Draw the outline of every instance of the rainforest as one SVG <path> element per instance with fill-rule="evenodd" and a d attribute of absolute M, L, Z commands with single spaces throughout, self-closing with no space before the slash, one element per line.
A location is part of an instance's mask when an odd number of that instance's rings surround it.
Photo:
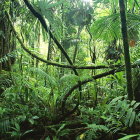
<path fill-rule="evenodd" d="M 0 140 L 140 140 L 140 0 L 0 0 Z"/>

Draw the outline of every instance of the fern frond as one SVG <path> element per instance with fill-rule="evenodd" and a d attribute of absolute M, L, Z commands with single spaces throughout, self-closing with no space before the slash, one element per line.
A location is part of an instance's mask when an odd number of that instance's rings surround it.
<path fill-rule="evenodd" d="M 68 74 L 64 75 L 64 76 L 60 78 L 60 83 L 69 82 L 75 82 L 73 81 L 77 82 L 79 78 L 77 78 L 79 77 L 73 74 Z"/>
<path fill-rule="evenodd" d="M 13 58 L 14 57 L 15 59 L 17 50 L 15 50 L 13 51 L 8 53 L 2 57 L 0 59 L 0 63 L 5 62 L 10 58 Z"/>
<path fill-rule="evenodd" d="M 89 124 L 88 124 L 87 128 L 89 128 L 90 129 L 85 132 L 85 137 L 84 138 L 85 140 L 89 140 L 98 139 L 100 136 L 100 134 L 105 133 L 107 133 L 109 129 L 107 127 L 103 125 Z"/>
<path fill-rule="evenodd" d="M 14 125 L 17 120 L 16 118 L 6 118 L 4 119 L 0 119 L 0 128 L 1 132 L 0 133 L 2 134 L 8 132 L 13 125 Z"/>
<path fill-rule="evenodd" d="M 39 76 L 41 79 L 44 78 L 48 79 L 46 80 L 47 84 L 51 86 L 52 87 L 58 86 L 57 85 L 56 79 L 52 76 L 51 76 L 41 69 L 40 68 L 36 68 L 32 67 L 33 68 L 29 68 L 29 71 L 34 73 L 35 74 L 39 75 Z"/>
<path fill-rule="evenodd" d="M 108 131 L 108 128 L 106 126 L 102 125 L 92 124 L 88 124 L 88 128 L 93 129 L 95 132 L 99 130 L 100 131 Z"/>

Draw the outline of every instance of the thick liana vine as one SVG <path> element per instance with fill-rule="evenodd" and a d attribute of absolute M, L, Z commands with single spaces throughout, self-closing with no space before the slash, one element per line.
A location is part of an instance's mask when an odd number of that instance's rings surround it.
<path fill-rule="evenodd" d="M 53 62 L 51 62 L 40 57 L 34 54 L 26 47 L 25 46 L 21 39 L 20 38 L 13 25 L 7 12 L 6 14 L 8 19 L 11 26 L 12 30 L 20 44 L 22 48 L 23 49 L 29 54 L 33 57 L 37 59 L 42 62 L 47 63 L 45 64 L 61 67 L 66 68 L 70 68 L 74 67 L 76 69 L 103 69 L 114 68 L 114 69 L 107 72 L 96 75 L 90 78 L 86 79 L 82 81 L 81 82 L 80 84 L 83 85 L 89 82 L 92 82 L 94 80 L 110 75 L 124 70 L 124 65 L 115 65 L 107 66 L 103 65 L 99 66 L 75 66 L 65 65 Z M 79 87 L 79 84 L 79 83 L 77 84 L 72 87 L 71 88 L 64 96 L 62 100 L 62 107 L 63 107 L 62 109 L 63 111 L 66 104 L 66 101 L 70 95 L 71 95 L 73 91 Z M 132 68 L 136 68 L 138 65 L 139 64 L 135 64 L 131 65 Z M 77 106 L 76 107 L 70 112 L 74 112 L 76 110 Z M 64 119 L 67 115 L 68 117 L 68 113 L 63 116 Z M 60 120 L 63 120 L 61 117 Z M 120 68 L 118 69 L 115 68 Z"/>
<path fill-rule="evenodd" d="M 70 65 L 73 65 L 73 63 L 68 55 L 61 44 L 59 42 L 49 29 L 44 19 L 40 13 L 38 13 L 28 1 L 29 0 L 23 0 L 26 5 L 28 8 L 32 13 L 40 22 L 44 28 L 47 33 L 49 33 L 50 37 L 61 51 L 66 58 Z M 80 97 L 81 99 L 82 92 L 82 88 L 80 82 L 80 80 L 78 80 L 79 85 L 79 89 Z M 79 75 L 76 69 L 74 68 L 71 69 L 74 71 L 75 75 L 79 76 Z M 76 104 L 79 104 L 79 100 L 78 103 Z"/>

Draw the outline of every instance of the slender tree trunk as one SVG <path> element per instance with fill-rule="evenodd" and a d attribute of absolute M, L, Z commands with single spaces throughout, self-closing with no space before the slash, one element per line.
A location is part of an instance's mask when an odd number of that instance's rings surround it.
<path fill-rule="evenodd" d="M 121 28 L 123 40 L 124 51 L 125 59 L 126 76 L 127 84 L 127 88 L 128 98 L 129 100 L 133 100 L 133 96 L 132 81 L 131 66 L 130 60 L 129 47 L 128 41 L 127 26 L 126 20 L 125 7 L 124 0 L 119 0 L 120 11 L 121 23 Z"/>
<path fill-rule="evenodd" d="M 3 41 L 2 32 L 1 32 L 0 37 L 0 58 L 2 58 L 2 49 L 3 51 L 2 47 L 3 49 L 2 45 L 3 47 Z M 0 73 L 2 69 L 2 62 L 0 62 Z M 3 30 L 1 22 L 0 23 L 0 31 L 1 31 Z"/>
<path fill-rule="evenodd" d="M 41 34 L 39 29 L 38 41 L 37 42 L 38 50 L 41 50 L 39 49 L 40 47 L 40 40 Z M 38 68 L 39 62 L 38 58 L 37 60 L 36 58 L 36 68 Z M 39 27 L 40 29 L 40 24 Z"/>
<path fill-rule="evenodd" d="M 51 60 L 52 50 L 52 40 L 49 35 L 48 49 L 47 56 L 47 60 Z M 51 30 L 51 25 L 50 28 Z"/>
<path fill-rule="evenodd" d="M 75 46 L 75 48 L 73 58 L 73 63 L 75 63 L 78 50 L 78 48 L 79 42 L 77 42 Z M 80 34 L 83 28 L 83 26 L 79 26 L 78 30 L 77 39 L 81 38 L 80 37 Z"/>
<path fill-rule="evenodd" d="M 64 44 L 66 37 L 67 39 L 67 37 L 64 26 L 62 28 L 62 41 L 61 39 L 63 46 L 63 47 L 67 48 L 65 46 L 65 42 Z M 62 3 L 61 8 L 62 14 L 61 21 L 66 27 L 65 21 L 64 23 L 65 19 L 64 12 L 63 13 L 64 7 Z M 66 62 L 66 60 L 65 56 L 61 51 L 61 61 L 62 63 Z M 60 68 L 60 73 L 59 77 L 62 78 L 60 77 L 64 76 L 65 72 L 66 71 L 62 68 Z M 67 51 L 67 49 L 64 50 Z"/>

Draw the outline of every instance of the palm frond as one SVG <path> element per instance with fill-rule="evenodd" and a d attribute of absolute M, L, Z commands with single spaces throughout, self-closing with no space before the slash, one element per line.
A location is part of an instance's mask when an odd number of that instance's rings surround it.
<path fill-rule="evenodd" d="M 93 35 L 94 39 L 101 39 L 101 40 L 110 42 L 114 40 L 115 39 L 120 39 L 121 37 L 121 33 L 120 18 L 118 13 L 117 13 L 115 14 L 114 14 L 107 16 L 101 18 L 93 23 L 91 27 L 91 31 Z M 140 16 L 136 14 L 127 13 L 127 18 L 128 30 L 129 38 L 131 38 L 133 33 L 133 36 L 137 36 L 138 32 L 135 31 L 136 26 L 138 30 L 139 27 L 140 29 Z"/>

